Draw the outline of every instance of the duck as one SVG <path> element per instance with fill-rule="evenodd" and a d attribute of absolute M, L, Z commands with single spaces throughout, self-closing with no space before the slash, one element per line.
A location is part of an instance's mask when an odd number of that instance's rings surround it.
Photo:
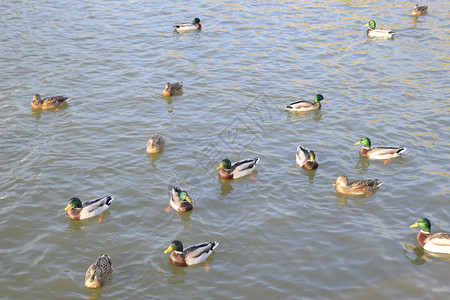
<path fill-rule="evenodd" d="M 412 228 L 420 226 L 421 230 L 417 236 L 417 241 L 419 246 L 428 251 L 438 253 L 445 253 L 450 254 L 450 234 L 446 233 L 436 233 L 431 236 L 431 222 L 426 218 L 422 218 L 418 220 L 413 224 L 409 226 Z"/>
<path fill-rule="evenodd" d="M 362 145 L 359 152 L 360 156 L 371 159 L 390 159 L 398 157 L 402 155 L 407 149 L 406 147 L 379 147 L 371 148 L 371 140 L 367 137 L 363 137 L 357 142 L 353 145 Z"/>
<path fill-rule="evenodd" d="M 99 215 L 109 208 L 110 205 L 114 198 L 113 196 L 104 196 L 104 197 L 91 200 L 81 203 L 80 199 L 75 197 L 70 199 L 69 203 L 65 209 L 67 211 L 67 215 L 70 219 L 77 220 L 81 220 L 93 217 Z"/>
<path fill-rule="evenodd" d="M 161 93 L 163 97 L 168 97 L 182 94 L 182 92 L 183 82 L 177 82 L 170 84 L 172 83 L 167 82 L 165 86 L 165 88 Z"/>
<path fill-rule="evenodd" d="M 376 28 L 376 24 L 374 20 L 370 20 L 365 26 L 368 26 L 367 33 L 368 37 L 371 38 L 377 37 L 380 38 L 388 39 L 393 38 L 396 33 L 396 32 L 393 31 L 389 29 Z"/>
<path fill-rule="evenodd" d="M 377 179 L 370 179 L 360 180 L 354 181 L 349 183 L 347 176 L 339 176 L 333 186 L 337 186 L 336 187 L 337 192 L 344 194 L 355 195 L 369 195 L 375 189 L 384 184 Z"/>
<path fill-rule="evenodd" d="M 181 32 L 185 31 L 200 30 L 201 28 L 201 22 L 199 18 L 194 18 L 192 23 L 185 23 L 177 24 L 173 26 L 175 31 Z"/>
<path fill-rule="evenodd" d="M 317 169 L 319 165 L 317 161 L 316 160 L 314 151 L 310 151 L 306 148 L 299 145 L 297 148 L 296 161 L 297 164 L 303 168 L 308 170 L 312 170 Z"/>
<path fill-rule="evenodd" d="M 418 16 L 422 15 L 427 14 L 428 5 L 427 7 L 427 5 L 421 6 L 420 7 L 417 3 L 414 7 L 414 8 L 411 13 L 411 15 Z"/>
<path fill-rule="evenodd" d="M 238 161 L 231 164 L 231 161 L 227 158 L 222 160 L 221 164 L 217 168 L 217 170 L 221 169 L 218 174 L 219 178 L 224 179 L 236 179 L 244 176 L 249 175 L 256 169 L 256 166 L 260 160 L 259 157 L 255 157 L 255 158 Z"/>
<path fill-rule="evenodd" d="M 210 242 L 206 242 L 193 245 L 183 249 L 183 244 L 178 240 L 174 240 L 168 248 L 164 250 L 164 253 L 167 253 L 173 250 L 169 257 L 169 261 L 174 265 L 179 266 L 188 266 L 197 264 L 207 261 L 205 260 L 209 257 L 219 244 L 217 241 Z"/>
<path fill-rule="evenodd" d="M 30 102 L 32 108 L 35 109 L 52 109 L 57 108 L 64 104 L 69 100 L 71 99 L 70 97 L 62 96 L 55 96 L 49 97 L 42 99 L 40 95 L 41 94 L 36 94 L 33 96 L 33 100 L 34 101 Z"/>
<path fill-rule="evenodd" d="M 290 111 L 298 112 L 305 111 L 317 110 L 321 109 L 321 105 L 320 101 L 324 101 L 327 102 L 327 101 L 323 96 L 322 94 L 317 94 L 314 99 L 314 102 L 307 101 L 303 100 L 294 102 L 290 104 L 285 107 L 285 110 Z"/>
<path fill-rule="evenodd" d="M 108 254 L 101 254 L 97 259 L 87 270 L 85 276 L 85 286 L 88 288 L 99 288 L 103 286 L 110 281 L 113 275 L 114 271 L 110 257 Z"/>
<path fill-rule="evenodd" d="M 186 191 L 181 189 L 180 187 L 172 187 L 170 201 L 170 206 L 175 210 L 179 212 L 184 212 L 191 211 L 193 208 L 192 202 L 188 195 Z"/>
<path fill-rule="evenodd" d="M 152 135 L 148 141 L 147 144 L 146 152 L 149 153 L 158 153 L 162 152 L 165 148 L 166 146 L 165 141 L 162 135 L 158 133 L 156 133 Z"/>

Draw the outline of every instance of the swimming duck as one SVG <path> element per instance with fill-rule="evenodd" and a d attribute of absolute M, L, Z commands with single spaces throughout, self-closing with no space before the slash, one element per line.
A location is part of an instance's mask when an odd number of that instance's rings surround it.
<path fill-rule="evenodd" d="M 364 137 L 353 145 L 362 145 L 359 152 L 360 156 L 365 157 L 371 159 L 390 159 L 398 157 L 408 149 L 405 147 L 381 147 L 371 148 L 371 142 L 368 137 Z"/>
<path fill-rule="evenodd" d="M 49 97 L 42 99 L 41 98 L 40 94 L 36 94 L 33 96 L 33 100 L 34 101 L 30 102 L 32 108 L 35 109 L 51 109 L 56 108 L 62 105 L 72 98 L 68 97 L 62 96 L 57 96 Z"/>
<path fill-rule="evenodd" d="M 417 236 L 417 241 L 420 247 L 426 250 L 431 252 L 442 253 L 446 253 L 450 254 L 450 234 L 446 233 L 436 233 L 431 236 L 431 225 L 430 221 L 426 218 L 421 218 L 415 223 L 409 226 L 412 227 L 420 227 L 421 229 Z"/>
<path fill-rule="evenodd" d="M 319 165 L 315 158 L 315 154 L 314 151 L 310 151 L 306 148 L 299 145 L 297 148 L 296 163 L 303 168 L 309 170 L 317 169 Z"/>
<path fill-rule="evenodd" d="M 174 209 L 179 212 L 184 212 L 191 211 L 193 208 L 192 202 L 188 195 L 186 191 L 183 190 L 179 187 L 172 187 L 171 195 L 170 200 L 170 206 Z"/>
<path fill-rule="evenodd" d="M 368 37 L 371 38 L 377 37 L 382 38 L 389 39 L 394 37 L 395 33 L 394 31 L 388 29 L 376 28 L 376 24 L 374 20 L 370 20 L 365 26 L 368 26 L 367 33 Z"/>
<path fill-rule="evenodd" d="M 229 159 L 224 159 L 221 163 L 217 169 L 221 169 L 218 174 L 219 178 L 224 179 L 236 179 L 244 176 L 249 175 L 254 171 L 260 159 L 256 157 L 252 159 L 247 159 L 236 162 L 235 161 L 232 165 Z"/>
<path fill-rule="evenodd" d="M 147 147 L 146 149 L 147 153 L 157 153 L 162 152 L 165 148 L 165 141 L 163 137 L 163 136 L 158 133 L 154 133 L 150 138 L 147 143 Z"/>
<path fill-rule="evenodd" d="M 173 265 L 180 266 L 188 266 L 198 264 L 204 262 L 212 253 L 218 245 L 219 243 L 215 241 L 196 244 L 183 249 L 183 245 L 180 241 L 176 240 L 171 243 L 171 244 L 163 253 L 167 253 L 174 250 L 169 256 L 169 260 Z"/>
<path fill-rule="evenodd" d="M 301 101 L 294 102 L 290 104 L 285 107 L 285 110 L 292 111 L 300 112 L 301 111 L 305 111 L 316 110 L 321 109 L 321 105 L 320 101 L 324 101 L 327 102 L 327 100 L 321 94 L 317 94 L 314 99 L 314 104 L 313 102 L 301 100 Z"/>
<path fill-rule="evenodd" d="M 422 15 L 427 14 L 427 10 L 428 6 L 426 5 L 422 6 L 418 6 L 418 4 L 417 3 L 414 7 L 413 11 L 410 13 L 415 16 L 419 16 Z"/>
<path fill-rule="evenodd" d="M 163 97 L 168 97 L 182 94 L 182 92 L 183 82 L 169 83 L 168 81 L 165 86 L 165 88 L 161 93 Z"/>
<path fill-rule="evenodd" d="M 191 23 L 187 23 L 177 24 L 173 26 L 175 31 L 181 32 L 182 31 L 198 30 L 201 29 L 201 22 L 199 18 L 194 18 L 193 22 Z"/>
<path fill-rule="evenodd" d="M 80 199 L 75 197 L 70 199 L 69 203 L 65 209 L 69 218 L 75 220 L 80 220 L 90 218 L 98 215 L 108 209 L 111 203 L 115 198 L 111 196 L 106 196 L 101 198 L 95 199 L 81 203 Z"/>
<path fill-rule="evenodd" d="M 88 288 L 98 288 L 103 286 L 111 280 L 114 271 L 111 260 L 108 254 L 101 254 L 97 259 L 87 270 L 85 276 L 85 286 Z"/>
<path fill-rule="evenodd" d="M 378 181 L 378 179 L 372 179 L 360 180 L 354 181 L 349 183 L 347 176 L 339 176 L 333 186 L 336 186 L 336 190 L 340 193 L 344 194 L 357 195 L 367 195 L 371 193 L 375 189 L 381 186 L 383 183 Z"/>

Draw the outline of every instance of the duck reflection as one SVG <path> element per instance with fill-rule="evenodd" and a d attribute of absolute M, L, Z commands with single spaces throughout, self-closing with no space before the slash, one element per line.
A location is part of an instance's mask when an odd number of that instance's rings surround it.
<path fill-rule="evenodd" d="M 310 184 L 313 184 L 314 182 L 315 172 L 316 174 L 317 169 L 313 169 L 315 170 L 305 170 L 304 176 L 308 176 Z"/>
<path fill-rule="evenodd" d="M 232 185 L 231 184 L 231 180 L 220 179 L 219 177 L 218 181 L 221 185 L 221 188 L 220 195 L 222 195 L 224 196 L 229 194 L 233 189 Z"/>
<path fill-rule="evenodd" d="M 147 153 L 147 156 L 152 166 L 152 167 L 156 167 L 156 165 L 154 164 L 158 158 L 162 153 Z"/>
<path fill-rule="evenodd" d="M 404 255 L 408 260 L 410 262 L 415 265 L 423 265 L 426 261 L 434 263 L 441 263 L 440 259 L 441 260 L 450 261 L 450 254 L 437 253 L 433 253 L 425 251 L 425 250 L 420 247 L 413 246 L 412 244 L 403 243 L 404 251 L 403 249 Z M 412 251 L 416 256 L 417 257 L 413 259 L 405 255 Z"/>
<path fill-rule="evenodd" d="M 355 168 L 358 172 L 363 172 L 367 171 L 370 165 L 370 160 L 366 158 L 362 157 L 359 157 L 359 160 L 358 160 L 356 165 Z"/>
<path fill-rule="evenodd" d="M 349 203 L 348 202 L 349 197 L 354 198 L 355 198 L 354 200 L 352 199 L 351 203 L 365 203 L 365 201 L 363 199 L 367 198 L 369 196 L 363 195 L 359 196 L 355 195 L 350 195 L 338 193 L 336 191 L 336 194 L 337 204 L 342 207 L 343 206 Z M 359 199 L 361 200 L 356 200 Z"/>
<path fill-rule="evenodd" d="M 67 232 L 74 232 L 79 231 L 79 230 L 88 228 L 88 226 L 83 226 L 83 221 L 79 220 L 73 220 L 69 219 L 68 228 L 67 227 Z"/>
<path fill-rule="evenodd" d="M 88 289 L 93 292 L 92 293 L 92 294 L 88 296 L 85 296 L 86 299 L 98 299 L 102 297 L 101 293 L 100 292 L 101 289 Z"/>
<path fill-rule="evenodd" d="M 39 120 L 41 118 L 42 114 L 42 110 L 31 109 L 31 114 L 36 118 L 34 119 Z"/>
<path fill-rule="evenodd" d="M 287 119 L 295 122 L 300 121 L 304 121 L 302 120 L 308 121 L 312 120 L 313 121 L 321 121 L 323 113 L 319 110 L 315 110 L 313 111 L 293 112 L 289 112 L 289 113 L 286 117 Z"/>
<path fill-rule="evenodd" d="M 185 270 L 185 267 L 180 267 L 172 265 L 168 260 L 167 262 L 167 266 L 169 267 L 172 274 L 172 275 L 167 278 L 169 284 L 181 284 L 185 282 L 185 275 L 187 274 Z"/>

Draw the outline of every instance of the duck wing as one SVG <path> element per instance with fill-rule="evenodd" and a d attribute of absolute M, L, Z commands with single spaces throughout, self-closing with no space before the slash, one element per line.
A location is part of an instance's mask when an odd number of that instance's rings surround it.
<path fill-rule="evenodd" d="M 183 251 L 184 256 L 187 263 L 189 265 L 200 263 L 206 260 L 207 258 L 213 251 L 218 245 L 219 243 L 215 241 L 211 242 L 209 242 L 201 243 L 190 246 Z"/>
<path fill-rule="evenodd" d="M 259 162 L 259 158 L 257 157 L 256 157 L 252 159 L 247 159 L 243 160 L 233 163 L 230 169 L 231 174 L 232 173 L 235 172 L 239 172 L 251 169 Z"/>

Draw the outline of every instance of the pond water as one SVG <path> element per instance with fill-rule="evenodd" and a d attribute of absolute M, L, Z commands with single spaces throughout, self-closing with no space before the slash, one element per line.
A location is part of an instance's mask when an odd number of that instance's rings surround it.
<path fill-rule="evenodd" d="M 432 1 L 427 16 L 411 17 L 412 1 L 84 1 L 1 1 L 0 63 L 2 67 L 0 125 L 0 177 L 1 299 L 72 299 L 76 298 L 139 299 L 449 299 L 449 256 L 434 256 L 416 247 L 417 229 L 408 227 L 422 216 L 431 219 L 433 232 L 450 231 L 449 210 L 449 158 L 448 1 Z M 186 268 L 172 266 L 163 250 L 176 238 L 186 245 L 214 240 L 220 243 L 209 261 L 208 273 L 204 263 Z M 85 200 L 111 194 L 116 198 L 104 216 L 81 221 L 70 220 L 63 210 L 72 196 Z M 100 290 L 84 288 L 85 269 L 102 253 L 109 253 L 116 270 L 112 281 Z M 352 179 L 377 178 L 385 184 L 368 197 L 349 197 L 338 194 L 332 185 L 340 174 Z M 231 181 L 218 180 L 216 168 L 224 157 L 234 161 L 257 156 L 261 159 L 253 176 Z M 371 138 L 373 146 L 407 146 L 404 155 L 387 163 L 361 158 L 354 143 L 366 135 Z M 166 212 L 171 185 L 181 185 L 195 202 L 191 213 Z M 29 103 L 36 92 L 44 96 L 71 95 L 70 104 L 56 111 L 33 111 Z M 298 100 L 311 100 L 320 92 L 327 100 L 320 111 L 297 114 L 283 111 L 284 106 Z M 295 165 L 295 154 L 298 144 L 315 151 L 321 166 L 315 171 L 306 171 Z M 393 40 L 367 40 L 365 25 L 371 19 L 398 32 Z M 145 152 L 147 139 L 157 131 L 166 138 L 167 147 L 161 154 L 149 155 Z M 173 32 L 172 24 L 189 21 L 198 16 L 204 25 L 201 31 L 182 34 Z M 184 81 L 184 94 L 166 99 L 160 94 L 166 82 Z"/>

